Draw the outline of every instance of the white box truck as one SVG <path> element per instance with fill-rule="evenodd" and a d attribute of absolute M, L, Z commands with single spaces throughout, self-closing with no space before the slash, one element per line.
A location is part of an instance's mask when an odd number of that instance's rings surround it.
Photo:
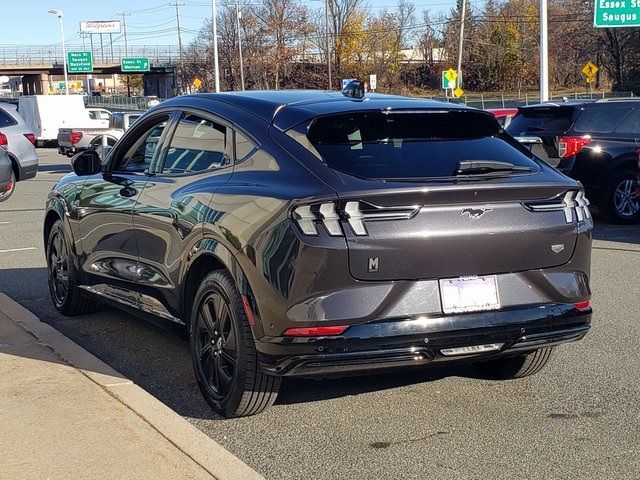
<path fill-rule="evenodd" d="M 39 145 L 57 140 L 59 128 L 98 126 L 91 119 L 84 103 L 83 97 L 79 95 L 33 95 L 19 97 L 18 111 L 37 138 Z"/>

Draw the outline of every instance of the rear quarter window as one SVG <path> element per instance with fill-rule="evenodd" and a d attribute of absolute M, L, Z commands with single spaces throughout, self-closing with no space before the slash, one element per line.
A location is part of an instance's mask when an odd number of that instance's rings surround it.
<path fill-rule="evenodd" d="M 2 109 L 0 109 L 0 128 L 5 127 L 12 126 L 17 124 L 16 120 L 10 115 Z"/>
<path fill-rule="evenodd" d="M 455 176 L 460 161 L 471 160 L 496 160 L 538 169 L 537 164 L 526 153 L 510 142 L 502 132 L 496 120 L 490 116 L 473 111 L 436 111 L 425 113 L 401 113 L 363 112 L 340 114 L 317 118 L 310 126 L 307 138 L 326 164 L 332 169 L 363 178 L 387 180 L 422 178 L 438 178 Z"/>
<path fill-rule="evenodd" d="M 597 106 L 586 108 L 581 112 L 576 121 L 573 128 L 576 132 L 585 133 L 612 133 L 633 110 L 629 106 L 604 104 Z"/>

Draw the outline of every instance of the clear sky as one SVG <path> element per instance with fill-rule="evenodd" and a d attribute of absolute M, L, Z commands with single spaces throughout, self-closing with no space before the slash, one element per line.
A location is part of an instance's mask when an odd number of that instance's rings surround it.
<path fill-rule="evenodd" d="M 65 40 L 70 44 L 81 45 L 82 41 L 79 32 L 79 22 L 89 20 L 107 20 L 122 19 L 116 15 L 125 12 L 132 13 L 126 18 L 129 44 L 165 45 L 177 44 L 176 8 L 161 0 L 101 0 L 97 1 L 81 0 L 24 0 L 20 1 L 2 0 L 2 39 L 0 47 L 18 44 L 29 45 L 60 44 L 60 33 L 57 18 L 47 11 L 53 8 L 64 11 Z M 183 43 L 188 43 L 201 27 L 205 18 L 211 18 L 211 0 L 177 0 L 185 6 L 180 7 L 181 30 L 183 34 Z M 413 0 L 418 12 L 427 9 L 434 13 L 447 12 L 455 5 L 456 0 Z M 397 0 L 365 0 L 372 10 L 388 9 L 393 10 L 397 4 Z M 323 8 L 321 1 L 302 0 L 312 8 Z M 119 44 L 125 41 L 119 36 L 114 34 L 114 44 Z"/>

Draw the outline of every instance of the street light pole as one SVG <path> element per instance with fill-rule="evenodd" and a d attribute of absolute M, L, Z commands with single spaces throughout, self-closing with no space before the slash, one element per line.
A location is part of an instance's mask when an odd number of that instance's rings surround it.
<path fill-rule="evenodd" d="M 462 0 L 461 13 L 459 44 L 457 63 L 457 72 L 456 87 L 462 87 L 462 61 L 463 49 L 464 35 L 464 31 L 466 12 L 466 0 Z"/>
<path fill-rule="evenodd" d="M 240 17 L 241 13 L 240 10 L 240 6 L 237 2 L 235 5 L 236 9 L 237 31 L 238 44 L 239 54 L 240 74 L 241 80 L 241 90 L 245 90 L 244 66 L 243 65 L 243 56 L 241 38 L 241 30 Z"/>
<path fill-rule="evenodd" d="M 216 0 L 212 0 L 211 4 L 212 10 L 212 32 L 213 38 L 214 60 L 214 66 L 215 88 L 216 93 L 220 92 L 219 64 L 218 57 L 217 29 L 217 21 L 216 4 Z"/>
<path fill-rule="evenodd" d="M 549 82 L 548 59 L 548 29 L 547 0 L 540 0 L 540 101 L 545 102 L 549 100 Z"/>
<path fill-rule="evenodd" d="M 68 77 L 67 70 L 67 63 L 65 43 L 64 37 L 63 18 L 63 11 L 56 9 L 50 9 L 49 12 L 50 13 L 57 16 L 59 20 L 60 26 L 62 46 L 63 62 L 63 67 L 65 87 L 65 94 L 69 95 Z"/>
<path fill-rule="evenodd" d="M 328 4 L 329 0 L 325 0 L 325 20 L 326 40 L 327 62 L 328 82 L 328 86 L 329 90 L 332 90 L 332 79 L 331 62 L 331 58 L 329 37 L 330 33 L 329 32 L 329 13 Z"/>

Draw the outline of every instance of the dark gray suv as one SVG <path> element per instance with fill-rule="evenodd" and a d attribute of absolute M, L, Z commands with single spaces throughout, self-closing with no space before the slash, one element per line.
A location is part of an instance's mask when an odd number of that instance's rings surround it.
<path fill-rule="evenodd" d="M 323 376 L 393 368 L 402 369 L 445 362 L 471 362 L 492 377 L 513 378 L 535 373 L 548 361 L 553 345 L 581 339 L 590 327 L 591 311 L 589 282 L 592 222 L 581 185 L 542 162 L 503 131 L 491 113 L 437 102 L 381 95 L 350 99 L 338 93 L 290 91 L 190 95 L 167 100 L 138 119 L 102 163 L 95 152 L 84 152 L 73 159 L 74 173 L 63 178 L 49 194 L 44 229 L 51 296 L 57 309 L 67 315 L 87 313 L 95 306 L 94 297 L 137 312 L 186 326 L 189 332 L 193 362 L 200 389 L 211 406 L 226 417 L 256 414 L 274 402 L 283 375 Z"/>

